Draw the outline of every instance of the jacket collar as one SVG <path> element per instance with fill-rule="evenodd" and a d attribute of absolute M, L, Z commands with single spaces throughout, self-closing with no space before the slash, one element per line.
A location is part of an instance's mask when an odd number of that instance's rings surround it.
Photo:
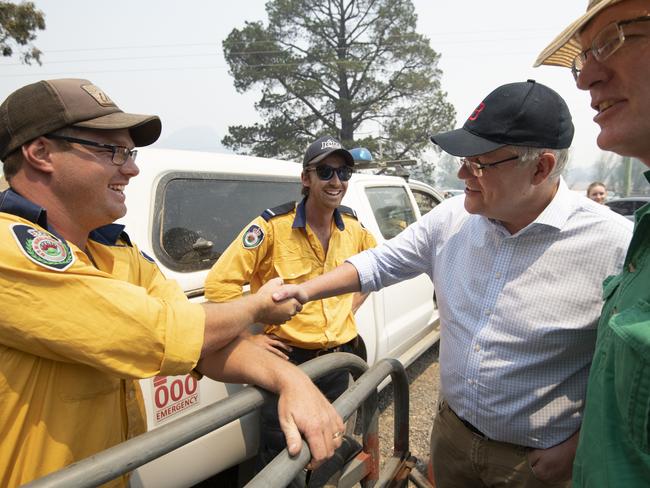
<path fill-rule="evenodd" d="M 60 238 L 62 237 L 52 228 L 47 224 L 47 211 L 19 194 L 14 190 L 10 188 L 0 193 L 0 212 L 8 213 L 30 221 L 45 229 Z M 130 245 L 130 240 L 124 231 L 124 226 L 117 224 L 111 224 L 95 229 L 89 234 L 89 238 L 102 244 L 111 245 L 115 245 L 120 237 Z"/>
<path fill-rule="evenodd" d="M 306 212 L 305 205 L 307 198 L 306 196 L 296 207 L 296 215 L 292 224 L 292 228 L 306 228 Z M 345 228 L 345 225 L 342 216 L 340 212 L 337 207 L 334 211 L 333 215 L 334 221 L 338 229 L 342 232 Z"/>

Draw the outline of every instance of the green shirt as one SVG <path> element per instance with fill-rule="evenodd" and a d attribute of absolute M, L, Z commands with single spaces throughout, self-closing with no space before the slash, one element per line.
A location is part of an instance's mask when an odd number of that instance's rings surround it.
<path fill-rule="evenodd" d="M 637 211 L 635 229 L 622 273 L 604 281 L 605 302 L 599 324 L 597 343 L 589 378 L 585 411 L 573 473 L 573 484 L 577 487 L 650 487 L 650 203 Z M 650 170 L 644 174 L 650 182 Z"/>

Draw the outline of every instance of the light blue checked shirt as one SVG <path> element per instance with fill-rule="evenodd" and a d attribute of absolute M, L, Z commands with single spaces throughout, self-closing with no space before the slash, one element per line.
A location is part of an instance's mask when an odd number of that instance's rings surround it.
<path fill-rule="evenodd" d="M 363 292 L 373 291 L 422 273 L 429 275 L 434 283 L 441 321 L 440 361 L 442 395 L 454 411 L 492 439 L 537 448 L 547 448 L 564 441 L 580 427 L 590 363 L 595 344 L 597 323 L 602 303 L 602 280 L 621 269 L 631 236 L 631 222 L 601 205 L 571 192 L 562 180 L 553 200 L 534 222 L 512 236 L 500 223 L 478 215 L 470 215 L 464 209 L 464 195 L 447 200 L 384 245 L 348 259 L 358 270 Z"/>

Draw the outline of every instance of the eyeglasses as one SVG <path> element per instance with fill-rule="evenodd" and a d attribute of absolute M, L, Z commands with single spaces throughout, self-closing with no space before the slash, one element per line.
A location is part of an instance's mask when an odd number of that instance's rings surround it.
<path fill-rule="evenodd" d="M 129 159 L 135 160 L 137 155 L 137 150 L 128 148 L 123 146 L 100 143 L 72 137 L 54 134 L 50 134 L 44 137 L 51 139 L 60 140 L 103 149 L 111 151 L 112 155 L 112 163 L 118 166 L 124 165 Z"/>
<path fill-rule="evenodd" d="M 617 51 L 627 39 L 635 37 L 644 37 L 640 34 L 630 34 L 626 37 L 622 27 L 634 23 L 650 21 L 650 15 L 640 17 L 613 23 L 612 23 L 603 28 L 595 37 L 592 42 L 591 47 L 578 54 L 573 60 L 571 70 L 574 78 L 577 82 L 578 77 L 586 62 L 589 52 L 591 52 L 594 58 L 600 62 L 604 61 Z"/>
<path fill-rule="evenodd" d="M 315 167 L 307 169 L 307 171 L 315 171 L 319 179 L 324 181 L 328 181 L 332 179 L 335 172 L 337 175 L 339 180 L 343 182 L 350 180 L 353 173 L 352 167 L 346 165 L 338 168 L 333 167 L 328 165 L 323 164 Z"/>
<path fill-rule="evenodd" d="M 483 173 L 483 169 L 489 168 L 500 164 L 518 159 L 520 157 L 517 155 L 501 160 L 491 163 L 484 164 L 476 162 L 462 157 L 459 161 L 460 164 L 465 166 L 471 174 L 477 177 L 481 177 Z"/>

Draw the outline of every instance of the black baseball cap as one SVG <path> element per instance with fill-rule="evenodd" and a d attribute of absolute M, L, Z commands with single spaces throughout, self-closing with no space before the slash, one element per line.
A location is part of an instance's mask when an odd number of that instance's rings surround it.
<path fill-rule="evenodd" d="M 507 145 L 554 149 L 562 149 L 570 147 L 574 133 L 572 118 L 566 103 L 558 93 L 544 85 L 531 80 L 503 85 L 491 92 L 478 106 L 466 121 L 462 128 L 431 136 L 431 140 L 446 152 L 455 156 L 466 157 L 474 156 L 490 152 Z"/>
<path fill-rule="evenodd" d="M 319 162 L 332 154 L 340 154 L 344 159 L 347 166 L 354 166 L 354 159 L 351 153 L 343 147 L 343 145 L 336 139 L 330 136 L 323 136 L 310 144 L 305 153 L 303 161 L 303 168 L 310 164 L 314 164 Z"/>

